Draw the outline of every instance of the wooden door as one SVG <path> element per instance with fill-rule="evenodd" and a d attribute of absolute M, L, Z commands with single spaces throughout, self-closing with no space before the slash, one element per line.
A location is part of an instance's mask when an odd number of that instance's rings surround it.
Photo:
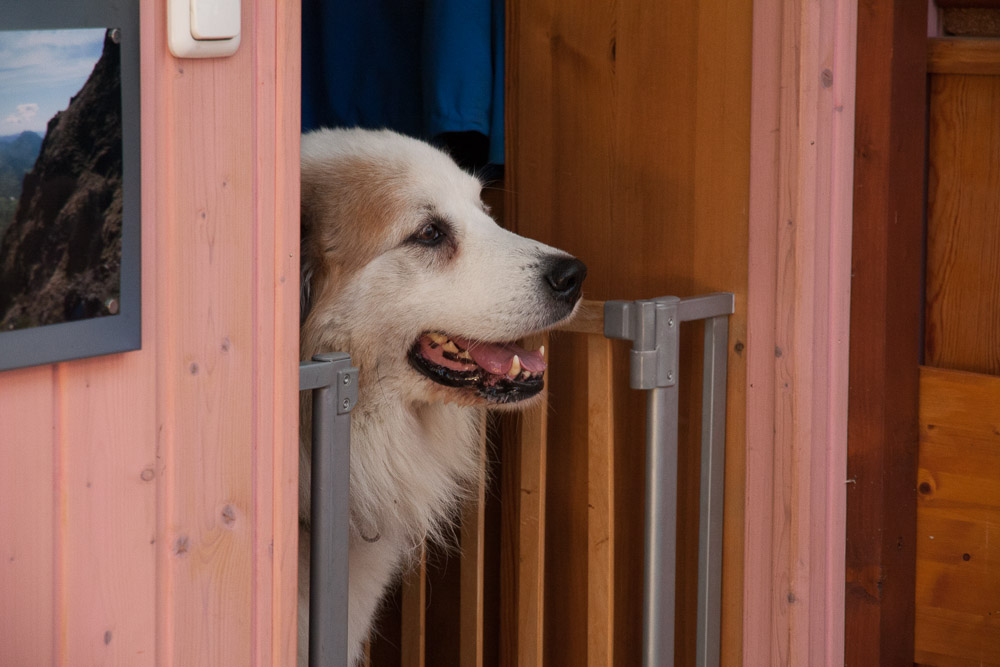
<path fill-rule="evenodd" d="M 927 665 L 1000 665 L 1000 382 L 1000 42 L 965 36 L 931 40 L 928 53 L 929 95 L 926 310 L 924 365 L 920 375 L 920 440 L 917 496 L 915 662 Z M 980 17 L 993 17 L 995 35 L 999 10 L 988 10 Z M 991 25 L 979 20 L 980 29 Z"/>
<path fill-rule="evenodd" d="M 2 373 L 0 383 L 0 665 L 292 665 L 295 658 L 297 487 L 297 411 L 299 3 L 251 0 L 242 2 L 242 45 L 232 58 L 178 61 L 166 46 L 166 3 L 149 1 L 141 9 L 142 245 L 142 350 Z"/>
<path fill-rule="evenodd" d="M 727 423 L 723 664 L 740 664 L 742 645 L 744 410 L 746 399 L 748 200 L 750 158 L 751 4 L 747 2 L 600 2 L 508 1 L 507 220 L 516 231 L 568 250 L 588 264 L 587 299 L 633 299 L 732 290 L 736 295 L 736 314 L 731 318 Z M 645 396 L 639 391 L 616 390 L 608 411 L 613 444 L 609 453 L 590 448 L 588 339 L 554 334 L 551 348 L 547 451 L 543 451 L 544 521 L 540 549 L 544 577 L 531 627 L 503 617 L 501 664 L 515 664 L 518 648 L 530 644 L 531 665 L 635 665 L 641 661 Z M 677 562 L 677 665 L 694 663 L 698 506 L 701 342 L 697 325 L 682 331 L 681 446 Z M 614 342 L 608 368 L 614 388 L 628 387 L 628 346 Z M 594 515 L 602 510 L 614 532 L 606 553 L 594 549 Z M 612 562 L 604 600 L 589 595 L 593 573 Z M 514 523 L 512 558 L 507 573 L 515 570 L 519 536 Z M 606 454 L 609 465 L 596 477 L 595 456 Z M 519 581 L 502 589 L 517 591 Z"/>

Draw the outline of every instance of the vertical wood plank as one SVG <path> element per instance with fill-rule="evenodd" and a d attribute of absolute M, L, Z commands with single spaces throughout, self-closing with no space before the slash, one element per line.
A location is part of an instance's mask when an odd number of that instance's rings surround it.
<path fill-rule="evenodd" d="M 295 125 L 274 129 L 279 120 L 295 120 L 286 98 L 297 98 L 296 65 L 285 65 L 283 83 L 293 88 L 277 95 L 277 44 L 295 45 L 294 39 L 279 39 L 278 31 L 295 31 L 297 24 L 278 24 L 275 6 L 263 1 L 244 7 L 242 31 L 248 38 L 234 57 L 204 61 L 176 60 L 166 51 L 163 7 L 146 9 L 154 18 L 149 78 L 157 104 L 152 112 L 156 151 L 162 158 L 156 166 L 155 246 L 160 269 L 156 277 L 156 304 L 166 332 L 156 350 L 160 416 L 158 430 L 164 475 L 159 498 L 159 645 L 162 664 L 284 663 L 294 654 L 295 614 L 290 583 L 294 577 L 295 455 L 295 303 L 287 303 L 295 290 L 297 257 L 296 186 Z M 295 8 L 282 13 L 283 20 L 295 20 Z"/>
<path fill-rule="evenodd" d="M 751 2 L 721 0 L 699 3 L 599 3 L 509 0 L 507 18 L 507 179 L 511 195 L 505 210 L 514 230 L 572 252 L 589 265 L 589 276 L 584 288 L 587 298 L 629 299 L 727 289 L 737 294 L 737 314 L 732 323 L 733 343 L 741 352 L 746 345 L 747 217 L 749 137 Z M 549 481 L 548 558 L 560 566 L 548 579 L 546 658 L 551 665 L 574 665 L 586 662 L 586 605 L 579 598 L 587 583 L 586 440 L 587 401 L 571 387 L 587 356 L 583 342 L 557 338 L 559 351 L 551 370 L 550 466 L 561 471 Z M 616 512 L 614 605 L 616 662 L 623 666 L 640 660 L 642 580 L 642 512 Z M 642 507 L 644 459 L 633 444 L 642 441 L 645 405 L 641 394 L 624 392 L 615 405 L 617 502 L 631 508 Z M 727 503 L 725 524 L 724 657 L 727 665 L 741 664 L 743 516 L 741 503 Z M 734 350 L 730 356 L 727 446 L 727 497 L 743 497 L 745 357 Z M 695 601 L 697 539 L 684 541 L 678 561 L 683 600 Z M 682 507 L 697 508 L 697 455 L 684 460 Z M 694 660 L 694 627 L 678 633 L 678 661 Z M 684 418 L 682 440 L 697 452 L 697 423 Z M 625 365 L 615 365 L 616 385 L 627 386 Z M 685 392 L 700 395 L 692 375 Z M 694 613 L 677 615 L 680 629 Z"/>
<path fill-rule="evenodd" d="M 1000 579 L 996 575 L 1000 557 L 997 535 L 1000 530 L 1000 437 L 997 432 L 1000 421 L 1000 377 L 925 367 L 920 371 L 920 443 L 917 509 L 916 619 L 913 650 L 917 662 L 943 667 L 1000 664 L 1000 625 L 996 620 L 1000 598 Z"/>
<path fill-rule="evenodd" d="M 588 361 L 588 379 L 587 390 L 590 419 L 588 425 L 588 563 L 587 659 L 589 667 L 612 667 L 614 663 L 614 578 L 615 574 L 614 541 L 614 511 L 615 503 L 613 382 L 611 341 L 602 336 L 588 335 L 587 339 Z"/>
<path fill-rule="evenodd" d="M 520 532 L 519 524 L 521 443 L 518 422 L 513 413 L 500 416 L 501 449 L 502 454 L 500 472 L 500 551 L 499 566 L 500 572 L 499 611 L 498 660 L 500 665 L 517 664 L 519 648 L 519 607 L 518 594 L 519 590 Z"/>
<path fill-rule="evenodd" d="M 274 142 L 275 160 L 273 165 L 258 156 L 257 173 L 273 174 L 273 196 L 267 207 L 260 206 L 260 215 L 265 228 L 268 224 L 269 210 L 273 210 L 274 244 L 272 248 L 261 245 L 260 260 L 265 272 L 257 279 L 260 293 L 273 292 L 273 313 L 258 313 L 256 327 L 265 331 L 274 328 L 271 352 L 267 351 L 267 336 L 257 345 L 265 358 L 271 356 L 271 367 L 264 370 L 274 374 L 274 401 L 257 401 L 274 415 L 269 444 L 273 451 L 273 470 L 264 462 L 258 462 L 258 487 L 272 487 L 274 525 L 272 535 L 259 530 L 257 542 L 259 568 L 264 572 L 270 562 L 270 585 L 272 589 L 270 656 L 262 649 L 257 662 L 279 667 L 295 664 L 297 633 L 298 470 L 299 460 L 298 418 L 299 226 L 299 162 L 301 79 L 301 2 L 273 2 L 263 8 L 273 7 L 275 35 L 274 87 L 267 100 L 274 108 L 273 128 L 266 122 L 256 124 L 260 143 Z M 269 512 L 266 503 L 258 502 L 257 516 Z"/>
<path fill-rule="evenodd" d="M 426 544 L 421 544 L 418 565 L 404 576 L 402 585 L 400 663 L 402 667 L 424 667 L 426 662 L 425 657 L 426 631 L 427 587 Z"/>
<path fill-rule="evenodd" d="M 930 366 L 1000 375 L 1000 281 L 985 279 L 1000 274 L 1000 200 L 995 194 L 1000 190 L 1000 172 L 995 168 L 1000 161 L 1000 112 L 1000 76 L 938 74 L 931 76 L 928 158 L 926 316 L 925 363 Z M 995 57 L 1000 61 L 999 46 Z"/>
<path fill-rule="evenodd" d="M 254 380 L 252 427 L 255 441 L 251 461 L 251 501 L 248 518 L 251 522 L 251 620 L 251 664 L 258 667 L 271 664 L 274 635 L 274 583 L 282 578 L 272 567 L 275 523 L 273 475 L 279 450 L 271 444 L 281 441 L 281 434 L 275 433 L 276 410 L 266 406 L 275 406 L 275 383 L 279 363 L 295 363 L 282 354 L 274 354 L 279 325 L 274 320 L 276 290 L 275 257 L 277 231 L 271 222 L 276 213 L 276 178 L 257 172 L 262 165 L 276 165 L 280 148 L 276 143 L 277 102 L 275 98 L 277 70 L 276 55 L 278 25 L 276 7 L 267 0 L 258 0 L 251 10 L 250 70 L 253 83 L 254 121 L 251 128 L 253 171 L 252 192 L 253 228 L 251 333 Z"/>
<path fill-rule="evenodd" d="M 2 374 L 0 385 L 0 454 L 6 464 L 0 473 L 0 586 L 1 664 L 290 664 L 295 654 L 295 547 L 297 487 L 297 171 L 298 109 L 297 2 L 280 8 L 261 0 L 244 6 L 244 46 L 235 58 L 196 63 L 172 59 L 166 48 L 165 4 L 143 3 L 140 11 L 142 98 L 143 348 L 139 351 Z M 293 555 L 271 565 L 271 547 Z M 18 528 L 39 521 L 29 536 Z"/>
<path fill-rule="evenodd" d="M 254 206 L 255 233 L 254 242 L 253 355 L 256 383 L 253 406 L 257 439 L 253 461 L 253 520 L 252 567 L 254 664 L 280 666 L 294 663 L 296 653 L 298 485 L 298 262 L 299 242 L 298 173 L 299 165 L 301 60 L 300 49 L 301 3 L 258 0 L 253 12 L 252 69 L 256 112 L 253 126 Z"/>
<path fill-rule="evenodd" d="M 172 598 L 168 612 L 173 618 L 175 660 L 181 664 L 208 665 L 251 662 L 252 568 L 253 455 L 258 436 L 253 412 L 255 369 L 252 321 L 254 274 L 253 138 L 252 129 L 253 89 L 249 73 L 251 49 L 242 49 L 230 58 L 194 61 L 169 58 L 172 94 L 167 112 L 173 121 L 167 149 L 173 159 L 171 176 L 176 196 L 163 223 L 168 229 L 162 275 L 166 321 L 183 322 L 165 342 L 169 357 L 161 371 L 163 381 L 173 387 L 175 410 L 163 418 L 173 425 L 164 446 L 169 450 L 166 472 L 169 569 Z M 243 13 L 243 32 L 250 35 L 253 11 Z"/>
<path fill-rule="evenodd" d="M 846 458 L 847 357 L 850 275 L 850 207 L 852 182 L 855 27 L 855 4 L 846 1 L 823 4 L 804 2 L 754 2 L 753 85 L 755 92 L 751 120 L 753 166 L 750 179 L 750 324 L 747 429 L 745 591 L 743 621 L 744 665 L 840 665 L 843 661 L 843 546 Z"/>
<path fill-rule="evenodd" d="M 926 7 L 907 2 L 859 3 L 852 273 L 848 429 L 846 587 L 845 598 L 845 661 L 853 667 L 912 664 L 916 511 L 915 498 L 917 423 L 917 369 L 919 358 L 924 169 L 926 76 L 924 62 L 927 27 Z"/>
<path fill-rule="evenodd" d="M 519 540 L 517 615 L 517 664 L 521 667 L 539 667 L 544 664 L 545 554 L 547 428 L 548 416 L 548 373 L 545 379 L 546 385 L 541 392 L 538 404 L 526 410 L 522 415 L 520 434 L 521 450 L 520 461 Z M 534 339 L 525 339 L 525 348 L 534 349 L 548 342 L 548 334 L 543 334 Z M 548 361 L 548 344 L 545 355 Z"/>
<path fill-rule="evenodd" d="M 59 447 L 62 506 L 60 517 L 62 540 L 61 564 L 63 619 L 68 665 L 79 662 L 152 665 L 155 658 L 155 600 L 156 498 L 157 472 L 155 442 L 155 405 L 142 399 L 152 387 L 152 357 L 139 354 L 126 354 L 62 364 L 59 368 Z"/>
<path fill-rule="evenodd" d="M 481 473 L 474 498 L 464 506 L 461 523 L 461 555 L 459 621 L 459 657 L 461 666 L 483 667 L 484 618 L 485 614 L 484 603 L 485 520 L 486 498 L 487 429 L 486 414 L 484 410 L 480 427 L 480 459 Z"/>
<path fill-rule="evenodd" d="M 53 371 L 50 366 L 3 372 L 0 382 L 0 462 L 0 537 L 0 628 L 4 629 L 0 649 L 0 665 L 53 664 L 57 635 L 54 578 L 56 571 L 55 545 L 57 472 L 54 467 L 54 400 Z"/>

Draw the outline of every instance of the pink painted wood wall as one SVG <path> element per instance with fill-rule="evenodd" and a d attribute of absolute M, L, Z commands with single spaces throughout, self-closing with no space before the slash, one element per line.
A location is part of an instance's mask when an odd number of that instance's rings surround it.
<path fill-rule="evenodd" d="M 748 321 L 747 457 L 745 511 L 743 665 L 839 666 L 844 664 L 844 570 L 846 521 L 847 388 L 854 133 L 854 108 L 857 1 L 849 0 L 825 2 L 762 0 L 753 4 L 753 89 L 751 118 L 750 243 Z"/>
<path fill-rule="evenodd" d="M 141 351 L 0 374 L 0 665 L 293 665 L 295 596 L 299 66 L 298 2 L 243 0 L 243 44 L 233 58 L 178 61 L 166 51 L 165 2 L 142 3 L 143 347 Z M 855 2 L 755 2 L 754 8 L 748 391 L 743 665 L 842 665 L 845 431 Z"/>
<path fill-rule="evenodd" d="M 0 665 L 294 665 L 296 572 L 299 49 L 299 2 L 243 0 L 242 45 L 232 58 L 178 61 L 166 50 L 165 3 L 147 0 L 141 10 L 143 344 L 142 351 L 0 373 Z"/>

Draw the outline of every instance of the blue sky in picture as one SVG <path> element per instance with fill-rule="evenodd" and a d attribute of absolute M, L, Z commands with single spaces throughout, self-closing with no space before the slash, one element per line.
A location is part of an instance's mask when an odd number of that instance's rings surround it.
<path fill-rule="evenodd" d="M 18 134 L 28 130 L 44 134 L 49 119 L 57 112 L 67 108 L 71 96 L 78 92 L 89 76 L 103 49 L 105 29 L 85 29 L 10 31 L 0 30 L 0 136 Z"/>

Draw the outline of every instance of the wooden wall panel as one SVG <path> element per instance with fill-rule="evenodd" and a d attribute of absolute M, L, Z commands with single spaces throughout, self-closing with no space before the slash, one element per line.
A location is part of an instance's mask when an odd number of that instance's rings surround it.
<path fill-rule="evenodd" d="M 849 666 L 912 665 L 913 587 L 916 552 L 916 502 L 914 490 L 917 462 L 917 369 L 920 359 L 921 302 L 924 208 L 925 120 L 927 7 L 905 1 L 859 3 L 851 311 L 848 431 L 846 584 L 845 657 Z"/>
<path fill-rule="evenodd" d="M 141 398 L 151 387 L 152 356 L 129 353 L 123 355 L 59 365 L 59 433 L 58 461 L 61 503 L 58 521 L 61 546 L 60 597 L 68 663 L 152 664 L 156 633 L 154 600 L 156 591 L 156 465 L 155 406 Z"/>
<path fill-rule="evenodd" d="M 991 278 L 1000 274 L 1000 171 L 1000 76 L 937 74 L 930 78 L 929 162 L 925 364 L 932 366 L 1000 375 L 1000 281 Z M 1000 64 L 1000 44 L 993 51 L 993 58 Z"/>
<path fill-rule="evenodd" d="M 58 479 L 59 471 L 55 465 L 57 441 L 55 427 L 57 397 L 53 389 L 56 371 L 51 367 L 40 367 L 0 373 L 0 480 L 0 627 L 4 629 L 0 645 L 0 664 L 9 665 L 33 664 L 54 665 L 57 653 L 65 654 L 65 647 L 57 644 L 62 619 L 57 615 L 56 580 L 58 573 L 57 545 L 58 541 L 56 515 L 60 502 Z"/>
<path fill-rule="evenodd" d="M 299 4 L 261 1 L 243 3 L 243 44 L 233 59 L 176 60 L 166 50 L 166 4 L 147 2 L 141 8 L 143 342 L 140 351 L 4 373 L 0 379 L 0 552 L 0 664 L 290 665 L 295 655 L 297 500 L 298 176 Z"/>
<path fill-rule="evenodd" d="M 737 293 L 737 315 L 732 319 L 729 387 L 723 632 L 725 664 L 740 664 L 742 592 L 744 434 L 747 252 L 751 3 L 747 2 L 572 3 L 508 1 L 508 140 L 506 213 L 514 230 L 571 251 L 589 265 L 586 297 L 626 299 L 727 290 Z M 548 517 L 545 627 L 546 665 L 586 664 L 586 605 L 588 523 L 586 397 L 573 388 L 586 385 L 586 341 L 553 335 L 550 398 Z M 616 665 L 637 664 L 641 639 L 641 595 L 644 399 L 640 392 L 625 391 L 615 400 L 615 628 Z M 687 509 L 679 542 L 680 597 L 688 606 L 694 601 L 697 541 L 688 528 L 696 523 L 698 465 L 696 399 L 683 406 L 686 428 L 681 467 L 681 506 Z M 678 614 L 678 661 L 694 660 L 693 612 Z M 627 347 L 615 345 L 615 386 L 627 386 Z M 688 380 L 683 393 L 698 396 L 697 365 L 685 361 Z M 700 344 L 693 329 L 685 340 L 694 356 Z"/>
<path fill-rule="evenodd" d="M 857 3 L 756 0 L 753 9 L 753 92 L 751 137 L 746 480 L 745 602 L 743 611 L 744 665 L 842 665 L 844 661 L 844 551 L 847 450 L 848 354 L 851 272 L 851 199 L 853 182 L 856 22 Z"/>
<path fill-rule="evenodd" d="M 172 157 L 171 181 L 186 196 L 170 202 L 164 216 L 162 277 L 166 321 L 186 321 L 185 327 L 169 331 L 161 346 L 160 363 L 173 411 L 163 415 L 165 532 L 168 551 L 166 612 L 175 659 L 184 664 L 250 663 L 251 590 L 253 559 L 251 544 L 254 373 L 252 304 L 254 283 L 253 208 L 252 116 L 239 110 L 252 108 L 253 80 L 241 74 L 249 68 L 250 49 L 243 49 L 230 59 L 164 62 L 173 80 L 165 110 L 174 123 L 165 148 Z M 215 101 L 208 110 L 197 102 L 207 95 Z M 210 148 L 195 158 L 194 146 Z"/>
<path fill-rule="evenodd" d="M 1000 378 L 924 367 L 920 376 L 920 461 L 918 483 L 915 659 L 922 664 L 942 666 L 1000 664 L 1000 550 L 1000 491 Z"/>

